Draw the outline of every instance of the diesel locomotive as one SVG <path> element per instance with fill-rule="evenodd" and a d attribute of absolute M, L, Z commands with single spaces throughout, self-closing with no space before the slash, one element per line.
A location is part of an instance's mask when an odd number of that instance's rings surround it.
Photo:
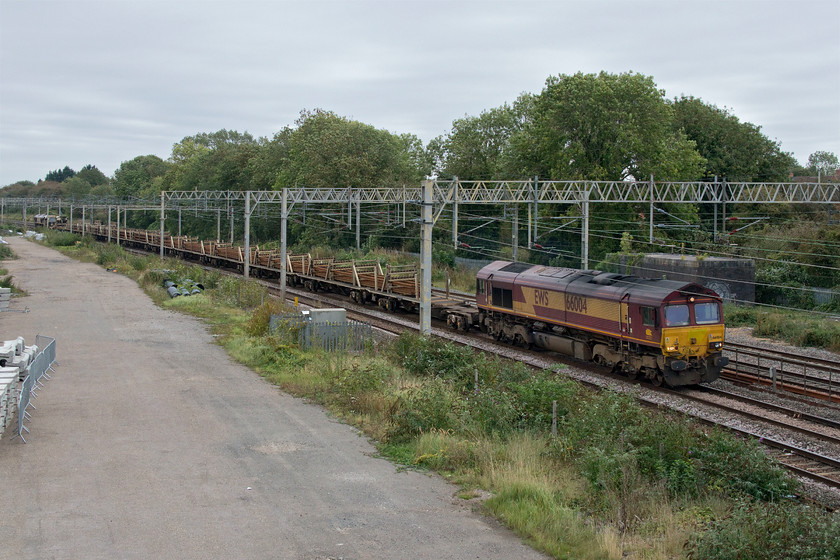
<path fill-rule="evenodd" d="M 722 354 L 724 339 L 721 299 L 715 292 L 699 284 L 660 279 L 649 279 L 595 271 L 541 266 L 518 262 L 497 261 L 479 270 L 476 281 L 477 326 L 497 339 L 541 347 L 614 368 L 628 376 L 649 378 L 655 385 L 681 386 L 715 381 L 728 361 Z"/>

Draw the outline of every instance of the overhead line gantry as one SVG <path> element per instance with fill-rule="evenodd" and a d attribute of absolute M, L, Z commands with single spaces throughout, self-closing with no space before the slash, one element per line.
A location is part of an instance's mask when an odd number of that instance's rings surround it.
<path fill-rule="evenodd" d="M 348 203 L 348 219 L 355 205 L 357 244 L 360 236 L 360 204 L 402 204 L 404 225 L 409 204 L 420 208 L 422 289 L 421 294 L 421 331 L 430 333 L 431 269 L 431 235 L 434 225 L 448 206 L 452 208 L 452 239 L 454 246 L 458 247 L 458 210 L 460 205 L 515 205 L 513 216 L 514 240 L 518 232 L 518 205 L 525 204 L 528 210 L 528 247 L 532 247 L 537 237 L 540 204 L 572 204 L 580 208 L 581 230 L 581 266 L 588 269 L 590 203 L 636 203 L 649 205 L 649 230 L 652 243 L 656 204 L 714 204 L 714 230 L 718 231 L 718 208 L 722 209 L 722 225 L 726 220 L 726 204 L 840 204 L 840 183 L 810 183 L 728 182 L 724 180 L 685 182 L 656 181 L 652 178 L 645 181 L 548 181 L 537 179 L 506 181 L 462 181 L 457 178 L 428 180 L 417 186 L 349 187 L 291 187 L 269 191 L 162 191 L 159 201 L 132 200 L 117 207 L 150 210 L 158 201 L 161 214 L 161 239 L 163 239 L 166 203 L 189 209 L 220 210 L 223 203 L 229 211 L 233 202 L 244 202 L 245 255 L 250 255 L 250 217 L 260 204 L 281 204 L 281 289 L 285 292 L 286 233 L 289 214 L 295 205 Z M 6 207 L 23 205 L 25 215 L 27 204 L 62 204 L 60 199 L 0 199 L 0 216 Z M 109 208 L 115 205 L 112 200 L 100 204 L 74 201 L 75 205 L 90 208 Z M 249 276 L 249 264 L 245 258 L 244 276 Z"/>

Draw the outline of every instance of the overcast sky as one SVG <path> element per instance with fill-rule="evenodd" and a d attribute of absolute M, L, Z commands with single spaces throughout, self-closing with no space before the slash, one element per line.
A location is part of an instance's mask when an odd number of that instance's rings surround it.
<path fill-rule="evenodd" d="M 514 101 L 523 92 L 539 93 L 549 75 L 632 71 L 652 77 L 669 98 L 691 94 L 758 126 L 802 163 L 817 149 L 840 153 L 840 0 L 701 0 L 635 1 L 627 0 L 467 2 L 405 1 L 321 1 L 137 0 L 77 1 L 0 0 L 0 185 L 43 178 L 50 170 L 93 164 L 110 177 L 122 162 L 147 153 L 169 158 L 173 144 L 190 135 L 226 129 L 268 137 L 294 122 L 302 109 L 321 108 L 392 132 L 417 134 L 424 142 L 449 131 L 453 120 Z"/>

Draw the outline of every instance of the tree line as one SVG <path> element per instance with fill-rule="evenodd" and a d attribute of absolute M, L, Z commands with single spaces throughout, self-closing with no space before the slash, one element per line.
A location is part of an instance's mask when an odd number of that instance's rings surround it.
<path fill-rule="evenodd" d="M 687 95 L 669 100 L 651 77 L 631 72 L 618 74 L 604 73 L 549 76 L 540 93 L 523 93 L 513 102 L 454 120 L 450 130 L 425 144 L 415 134 L 390 132 L 320 109 L 302 111 L 296 121 L 268 138 L 226 129 L 189 136 L 174 144 L 168 159 L 143 154 L 122 163 L 110 179 L 90 164 L 77 173 L 68 167 L 51 172 L 37 184 L 25 181 L 4 188 L 1 193 L 8 196 L 51 194 L 70 196 L 113 194 L 122 197 L 150 198 L 166 190 L 268 190 L 297 186 L 320 187 L 360 187 L 416 185 L 427 175 L 466 180 L 521 179 L 576 180 L 644 180 L 679 181 L 710 180 L 784 182 L 794 175 L 811 175 L 823 180 L 837 173 L 838 159 L 832 152 L 815 152 L 804 167 L 753 124 L 741 121 L 729 111 Z M 621 249 L 620 242 L 651 251 L 631 239 L 647 241 L 647 209 L 627 203 L 592 207 L 590 253 L 596 259 Z M 356 237 L 339 215 L 344 209 L 328 208 L 308 215 L 306 225 L 297 220 L 289 229 L 289 242 L 305 249 L 313 245 L 352 246 Z M 525 254 L 530 261 L 567 265 L 580 264 L 579 232 L 559 229 L 538 239 L 544 250 Z M 392 224 L 390 208 L 377 208 L 379 219 L 370 217 L 364 229 L 366 245 L 416 249 L 416 225 L 404 230 Z M 467 256 L 510 256 L 510 220 L 499 219 L 480 229 L 477 235 L 464 239 L 464 246 L 482 245 L 480 252 L 461 250 Z M 685 224 L 710 223 L 712 210 L 698 205 L 675 205 L 663 208 L 669 218 Z M 714 240 L 699 230 L 657 230 L 657 243 L 701 246 Z M 460 220 L 464 232 L 489 217 L 505 215 L 511 209 L 483 207 L 477 216 L 463 215 Z M 194 216 L 186 219 L 193 234 L 215 237 L 217 220 Z M 540 208 L 541 218 L 577 217 L 579 208 L 560 206 Z M 277 239 L 276 224 L 254 224 L 256 238 Z M 799 209 L 773 207 L 770 211 L 777 220 L 798 220 Z M 156 215 L 129 217 L 134 227 L 155 227 Z M 452 251 L 444 226 L 438 228 L 440 254 Z"/>
<path fill-rule="evenodd" d="M 121 164 L 110 180 L 91 164 L 77 173 L 68 167 L 48 173 L 43 182 L 64 183 L 75 194 L 107 183 L 118 196 L 145 196 L 165 190 L 270 190 L 292 185 L 365 187 L 419 181 L 424 175 L 456 176 L 463 180 L 518 179 L 524 178 L 613 180 L 654 178 L 673 181 L 718 177 L 734 181 L 785 181 L 793 174 L 831 174 L 837 169 L 837 157 L 827 152 L 815 152 L 805 168 L 761 131 L 761 127 L 740 120 L 729 112 L 690 96 L 668 99 L 651 77 L 635 73 L 603 73 L 550 76 L 540 94 L 523 93 L 512 103 L 454 120 L 450 131 L 425 144 L 411 133 L 396 134 L 319 109 L 302 112 L 296 122 L 268 138 L 225 130 L 186 137 L 174 144 L 169 159 L 143 154 Z M 34 186 L 27 181 L 12 186 Z"/>

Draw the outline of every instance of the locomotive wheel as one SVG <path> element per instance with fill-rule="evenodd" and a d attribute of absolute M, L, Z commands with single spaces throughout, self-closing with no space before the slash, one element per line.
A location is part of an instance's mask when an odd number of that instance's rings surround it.
<path fill-rule="evenodd" d="M 651 378 L 651 382 L 654 386 L 658 387 L 661 387 L 664 383 L 664 376 L 659 372 L 658 372 Z"/>

